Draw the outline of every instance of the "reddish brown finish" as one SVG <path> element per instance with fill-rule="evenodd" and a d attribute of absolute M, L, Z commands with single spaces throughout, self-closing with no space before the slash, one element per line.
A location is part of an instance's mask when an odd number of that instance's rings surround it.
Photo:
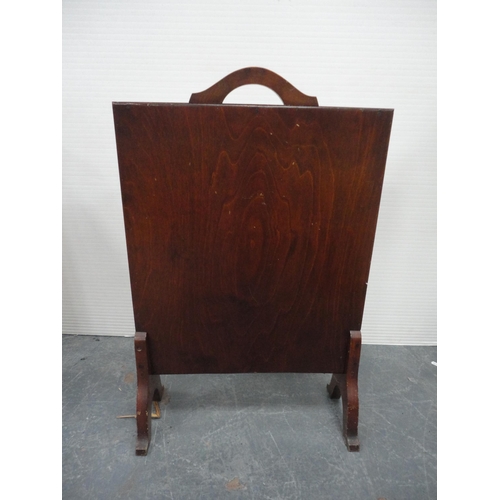
<path fill-rule="evenodd" d="M 235 106 L 115 104 L 114 108 L 136 330 L 148 332 L 153 373 L 309 372 L 345 373 L 343 354 L 347 350 L 350 329 L 360 330 L 392 114 L 382 110 Z"/>
<path fill-rule="evenodd" d="M 330 384 L 328 384 L 327 389 L 332 399 L 338 399 L 342 396 L 343 414 L 343 434 L 349 451 L 359 451 L 358 425 L 359 411 L 358 384 L 358 374 L 361 346 L 361 332 L 357 331 L 350 331 L 350 338 L 349 348 L 347 356 L 347 366 L 346 373 L 333 374 Z"/>
<path fill-rule="evenodd" d="M 189 102 L 193 104 L 221 104 L 229 93 L 233 90 L 245 84 L 259 84 L 267 87 L 275 91 L 282 100 L 285 105 L 298 106 L 318 106 L 318 102 L 316 97 L 305 95 L 280 76 L 273 72 L 263 68 L 255 67 L 250 67 L 238 70 L 228 75 L 218 82 L 203 92 L 192 94 Z"/>
<path fill-rule="evenodd" d="M 143 332 L 136 332 L 134 343 L 135 351 L 137 375 L 137 409 L 136 414 L 137 432 L 136 455 L 146 455 L 149 448 L 152 410 L 152 401 L 161 401 L 164 389 L 161 383 L 160 376 L 151 374 L 149 353 L 148 351 L 147 334 Z"/>
<path fill-rule="evenodd" d="M 204 104 L 113 103 L 116 135 L 136 330 L 146 332 L 150 355 L 150 374 L 277 372 L 298 372 L 347 374 L 346 354 L 352 347 L 349 331 L 360 331 L 392 119 L 393 110 L 380 109 Z M 271 86 L 287 102 L 278 76 L 266 70 L 248 68 L 228 76 L 209 90 L 191 97 L 202 101 L 223 100 L 229 91 L 244 83 L 259 83 Z"/>

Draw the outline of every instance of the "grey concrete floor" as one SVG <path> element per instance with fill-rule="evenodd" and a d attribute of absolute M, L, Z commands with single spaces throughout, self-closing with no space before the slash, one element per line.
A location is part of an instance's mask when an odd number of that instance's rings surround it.
<path fill-rule="evenodd" d="M 168 395 L 161 404 L 162 417 L 152 422 L 152 439 L 148 456 L 135 456 L 135 419 L 116 419 L 117 415 L 135 413 L 135 364 L 132 338 L 77 336 L 63 336 L 62 499 L 145 499 L 267 499 L 412 500 L 436 498 L 436 365 L 436 347 L 384 346 L 363 345 L 359 373 L 360 407 L 359 433 L 361 448 L 359 453 L 348 453 L 341 434 L 342 406 L 340 401 L 329 399 L 326 390 L 329 374 L 262 374 L 161 376 Z"/>

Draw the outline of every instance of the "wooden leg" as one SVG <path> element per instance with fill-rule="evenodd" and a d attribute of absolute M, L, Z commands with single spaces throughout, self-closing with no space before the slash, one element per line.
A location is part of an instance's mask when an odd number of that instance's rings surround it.
<path fill-rule="evenodd" d="M 331 398 L 336 399 L 342 398 L 343 414 L 343 432 L 347 447 L 349 451 L 359 451 L 358 424 L 359 409 L 358 388 L 358 374 L 361 346 L 361 332 L 357 331 L 351 331 L 347 363 L 346 374 L 333 374 L 330 384 L 327 385 L 327 389 Z"/>
<path fill-rule="evenodd" d="M 134 341 L 137 376 L 137 408 L 136 412 L 137 432 L 136 455 L 147 455 L 150 439 L 152 405 L 153 400 L 160 401 L 163 395 L 163 385 L 162 387 L 160 376 L 151 374 L 147 340 L 147 334 L 143 332 L 136 332 Z"/>

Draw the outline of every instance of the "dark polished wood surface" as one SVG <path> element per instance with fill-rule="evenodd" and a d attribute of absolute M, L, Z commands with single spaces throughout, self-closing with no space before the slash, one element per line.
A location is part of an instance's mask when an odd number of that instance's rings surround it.
<path fill-rule="evenodd" d="M 159 374 L 151 374 L 150 359 L 148 340 L 146 332 L 136 332 L 134 341 L 137 375 L 137 397 L 136 404 L 137 410 L 135 415 L 137 428 L 136 455 L 147 455 L 151 436 L 152 405 L 153 401 L 161 401 L 164 391 Z"/>
<path fill-rule="evenodd" d="M 340 374 L 334 373 L 329 384 L 327 386 L 328 393 L 332 399 L 342 399 L 343 413 L 343 432 L 346 445 L 349 451 L 359 451 L 360 445 L 358 435 L 359 401 L 358 394 L 358 373 L 362 340 L 360 331 L 351 331 L 349 347 L 347 358 L 346 372 Z"/>
<path fill-rule="evenodd" d="M 236 71 L 226 76 L 206 90 L 202 92 L 192 94 L 189 102 L 195 104 L 221 104 L 230 92 L 243 85 L 250 84 L 257 84 L 265 86 L 276 92 L 285 105 L 300 106 L 318 106 L 317 97 L 305 95 L 278 74 L 264 68 L 254 67 L 248 67 Z"/>
<path fill-rule="evenodd" d="M 231 105 L 113 103 L 136 331 L 147 332 L 152 373 L 304 372 L 345 373 L 350 330 L 360 331 L 393 112 L 385 109 Z"/>

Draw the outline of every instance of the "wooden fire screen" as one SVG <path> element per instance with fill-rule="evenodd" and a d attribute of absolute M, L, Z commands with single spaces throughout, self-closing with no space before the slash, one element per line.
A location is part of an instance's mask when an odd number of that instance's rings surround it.
<path fill-rule="evenodd" d="M 189 103 L 113 103 L 116 137 L 136 333 L 135 345 L 138 380 L 137 411 L 137 454 L 148 453 L 152 401 L 162 398 L 161 374 L 269 372 L 334 373 L 328 387 L 331 398 L 343 398 L 344 436 L 349 450 L 359 450 L 357 377 L 361 340 L 360 332 L 392 120 L 393 110 L 319 107 L 315 97 L 306 96 L 276 74 L 261 68 L 247 68 L 234 72 L 204 92 L 193 94 Z M 282 98 L 284 105 L 223 105 L 224 96 L 237 87 L 248 83 L 266 85 Z"/>

